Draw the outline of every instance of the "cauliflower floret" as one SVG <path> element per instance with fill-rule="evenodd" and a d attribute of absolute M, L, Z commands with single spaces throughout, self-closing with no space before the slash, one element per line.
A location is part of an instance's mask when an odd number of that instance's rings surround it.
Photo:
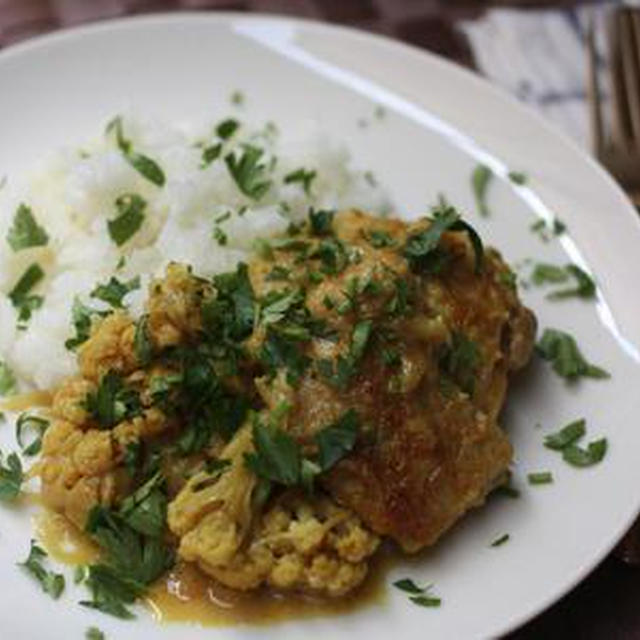
<path fill-rule="evenodd" d="M 78 350 L 78 362 L 82 376 L 93 382 L 97 383 L 103 375 L 112 370 L 125 375 L 130 373 L 138 366 L 134 348 L 135 326 L 133 321 L 126 313 L 118 311 L 108 316 L 98 324 L 93 325 L 91 337 Z"/>
<path fill-rule="evenodd" d="M 160 348 L 175 345 L 194 335 L 201 328 L 200 309 L 204 294 L 210 291 L 210 287 L 204 281 L 193 276 L 189 268 L 181 264 L 173 263 L 167 266 L 165 278 L 152 282 L 150 289 L 150 295 L 147 306 L 149 315 L 149 330 L 154 343 Z"/>
<path fill-rule="evenodd" d="M 257 484 L 255 476 L 244 465 L 244 454 L 253 450 L 251 432 L 248 425 L 242 428 L 220 456 L 230 461 L 229 470 L 217 476 L 202 472 L 193 477 L 169 507 L 169 526 L 173 533 L 180 537 L 179 554 L 184 560 L 197 563 L 200 568 L 220 582 L 234 589 L 247 590 L 266 584 L 278 589 L 303 591 L 335 597 L 345 594 L 360 584 L 367 574 L 367 558 L 374 553 L 379 543 L 377 536 L 365 529 L 353 513 L 338 506 L 325 496 L 309 496 L 294 492 L 284 493 L 264 514 L 256 513 L 252 495 Z"/>

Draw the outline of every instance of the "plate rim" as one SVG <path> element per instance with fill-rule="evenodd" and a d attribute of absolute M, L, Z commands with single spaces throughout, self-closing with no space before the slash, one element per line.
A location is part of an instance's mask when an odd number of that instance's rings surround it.
<path fill-rule="evenodd" d="M 17 57 L 103 32 L 173 25 L 180 23 L 191 24 L 206 22 L 230 27 L 235 22 L 247 22 L 283 24 L 317 32 L 328 37 L 339 34 L 391 50 L 398 54 L 411 56 L 425 64 L 440 66 L 447 73 L 453 73 L 499 100 L 509 109 L 515 109 L 527 118 L 532 119 L 560 144 L 564 145 L 578 158 L 596 172 L 612 194 L 616 194 L 620 202 L 616 216 L 626 216 L 628 222 L 634 224 L 640 240 L 640 217 L 622 188 L 602 165 L 573 139 L 531 107 L 523 103 L 505 89 L 477 73 L 446 57 L 386 35 L 370 32 L 346 25 L 328 23 L 314 18 L 293 16 L 279 13 L 248 13 L 215 10 L 209 11 L 158 12 L 102 19 L 94 22 L 65 27 L 52 32 L 37 35 L 20 42 L 10 44 L 0 50 L 0 67 Z M 559 587 L 550 590 L 535 603 L 519 614 L 505 615 L 502 624 L 496 626 L 497 636 L 502 636 L 521 627 L 562 599 L 596 569 L 623 537 L 640 513 L 640 492 L 630 513 L 611 534 L 608 543 L 603 545 L 590 561 Z"/>

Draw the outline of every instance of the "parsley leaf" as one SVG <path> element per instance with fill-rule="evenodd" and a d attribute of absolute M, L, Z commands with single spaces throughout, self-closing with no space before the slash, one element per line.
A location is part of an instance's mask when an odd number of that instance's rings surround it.
<path fill-rule="evenodd" d="M 593 298 L 596 292 L 595 284 L 592 278 L 578 266 L 570 263 L 566 268 L 566 272 L 576 279 L 576 286 L 551 292 L 548 296 L 549 299 L 562 299 L 570 297 Z"/>
<path fill-rule="evenodd" d="M 139 318 L 135 325 L 134 342 L 134 351 L 139 364 L 144 367 L 148 366 L 151 362 L 153 355 L 153 344 L 149 333 L 148 322 L 148 315 L 145 314 Z"/>
<path fill-rule="evenodd" d="M 555 450 L 561 450 L 577 441 L 579 439 L 587 432 L 585 427 L 586 423 L 585 419 L 579 419 L 567 425 L 558 431 L 554 433 L 547 435 L 544 440 L 544 445 L 548 448 Z"/>
<path fill-rule="evenodd" d="M 119 512 L 129 527 L 146 536 L 159 537 L 163 535 L 165 528 L 167 509 L 167 498 L 163 490 L 164 478 L 159 471 L 133 493 L 122 501 Z"/>
<path fill-rule="evenodd" d="M 240 125 L 238 121 L 232 118 L 221 121 L 216 127 L 216 135 L 223 140 L 228 140 L 236 131 Z"/>
<path fill-rule="evenodd" d="M 85 633 L 85 640 L 105 640 L 105 636 L 103 632 L 96 627 L 91 626 L 87 629 Z"/>
<path fill-rule="evenodd" d="M 548 484 L 553 483 L 553 476 L 551 472 L 545 471 L 543 472 L 537 472 L 529 473 L 527 476 L 530 485 L 537 485 Z"/>
<path fill-rule="evenodd" d="M 441 599 L 432 595 L 430 593 L 434 585 L 427 585 L 424 587 L 419 587 L 412 579 L 406 578 L 394 582 L 393 585 L 398 589 L 406 593 L 410 594 L 409 599 L 413 604 L 424 607 L 439 607 L 441 604 Z"/>
<path fill-rule="evenodd" d="M 4 502 L 13 502 L 19 495 L 24 478 L 22 463 L 16 453 L 10 453 L 6 458 L 6 466 L 2 464 L 2 454 L 0 451 L 0 500 Z"/>
<path fill-rule="evenodd" d="M 87 410 L 96 421 L 101 429 L 109 429 L 126 419 L 141 415 L 142 409 L 138 393 L 131 389 L 126 387 L 121 376 L 114 371 L 110 371 L 101 378 L 97 391 L 87 394 L 84 405 Z"/>
<path fill-rule="evenodd" d="M 64 576 L 47 570 L 43 567 L 42 562 L 47 556 L 46 552 L 42 548 L 38 546 L 35 540 L 31 540 L 31 545 L 29 554 L 26 560 L 18 565 L 22 567 L 33 577 L 39 582 L 44 592 L 48 594 L 54 599 L 58 599 L 65 587 L 65 581 Z"/>
<path fill-rule="evenodd" d="M 117 246 L 121 246 L 126 242 L 140 229 L 145 217 L 146 201 L 137 194 L 125 194 L 118 197 L 115 202 L 118 213 L 117 217 L 107 222 L 108 231 L 111 238 Z"/>
<path fill-rule="evenodd" d="M 588 443 L 587 449 L 584 449 L 573 443 L 566 446 L 562 451 L 563 459 L 568 463 L 577 467 L 584 467 L 591 466 L 601 461 L 604 457 L 606 453 L 608 445 L 606 437 L 601 439 Z"/>
<path fill-rule="evenodd" d="M 38 454 L 41 449 L 42 439 L 45 432 L 49 426 L 49 421 L 38 416 L 22 413 L 18 418 L 16 422 L 16 439 L 24 455 L 31 456 Z M 25 431 L 31 431 L 36 435 L 29 441 L 25 440 Z"/>
<path fill-rule="evenodd" d="M 377 249 L 394 246 L 395 242 L 389 233 L 381 230 L 372 230 L 365 236 L 371 246 Z"/>
<path fill-rule="evenodd" d="M 528 181 L 528 175 L 522 172 L 510 171 L 508 174 L 508 178 L 515 184 L 520 186 L 525 185 Z"/>
<path fill-rule="evenodd" d="M 303 168 L 300 168 L 291 172 L 284 176 L 283 180 L 284 184 L 300 183 L 306 195 L 310 194 L 311 185 L 317 174 L 315 170 L 308 171 Z"/>
<path fill-rule="evenodd" d="M 421 594 L 424 590 L 424 588 L 418 586 L 413 580 L 409 578 L 405 578 L 394 582 L 393 585 L 400 590 L 412 594 Z"/>
<path fill-rule="evenodd" d="M 471 180 L 473 193 L 479 213 L 483 216 L 488 216 L 490 213 L 487 203 L 487 191 L 492 178 L 493 178 L 493 173 L 489 167 L 482 164 L 477 165 L 472 174 Z"/>
<path fill-rule="evenodd" d="M 579 349 L 575 340 L 570 334 L 554 329 L 545 329 L 541 339 L 536 346 L 536 350 L 542 358 L 551 362 L 554 370 L 558 375 L 570 381 L 574 381 L 582 377 L 588 377 L 598 379 L 610 378 L 610 374 L 605 370 L 586 361 Z"/>
<path fill-rule="evenodd" d="M 459 213 L 452 207 L 448 205 L 442 205 L 434 210 L 430 226 L 426 229 L 411 235 L 407 240 L 403 252 L 413 272 L 434 273 L 440 271 L 444 263 L 445 258 L 438 246 L 443 234 L 447 231 L 453 231 L 466 232 L 469 236 L 475 255 L 475 269 L 478 273 L 482 268 L 484 253 L 482 241 L 474 229 L 460 218 Z"/>
<path fill-rule="evenodd" d="M 24 204 L 20 204 L 13 219 L 13 223 L 7 234 L 7 241 L 14 252 L 27 248 L 47 245 L 49 238 L 44 228 L 38 225 L 33 215 L 32 209 Z"/>
<path fill-rule="evenodd" d="M 126 282 L 121 282 L 116 277 L 112 277 L 107 284 L 97 285 L 95 289 L 90 293 L 90 297 L 98 299 L 103 301 L 115 308 L 119 309 L 123 308 L 123 298 L 130 292 L 140 288 L 140 277 L 138 276 Z"/>
<path fill-rule="evenodd" d="M 480 352 L 476 343 L 468 338 L 464 333 L 454 331 L 452 334 L 451 344 L 445 346 L 444 352 L 439 361 L 440 371 L 450 380 L 459 386 L 462 391 L 469 394 L 473 394 L 477 369 L 481 361 Z"/>
<path fill-rule="evenodd" d="M 111 121 L 107 127 L 107 132 L 115 130 L 116 139 L 118 147 L 129 164 L 145 178 L 157 186 L 162 187 L 165 183 L 166 179 L 163 171 L 156 161 L 147 156 L 134 151 L 131 141 L 125 137 L 123 128 L 122 117 L 118 116 Z"/>
<path fill-rule="evenodd" d="M 352 408 L 346 412 L 334 423 L 317 433 L 314 439 L 318 447 L 318 463 L 321 470 L 324 471 L 329 469 L 344 456 L 353 449 L 356 441 L 359 425 L 359 420 L 357 412 Z"/>
<path fill-rule="evenodd" d="M 69 350 L 73 350 L 78 346 L 86 341 L 90 337 L 92 322 L 92 316 L 105 317 L 109 312 L 95 310 L 83 304 L 79 298 L 75 296 L 72 307 L 72 320 L 76 333 L 74 337 L 70 338 L 65 341 L 65 347 Z"/>
<path fill-rule="evenodd" d="M 321 359 L 317 361 L 316 365 L 320 374 L 335 386 L 342 389 L 346 388 L 352 378 L 356 375 L 359 362 L 364 354 L 370 338 L 373 326 L 371 320 L 362 320 L 355 325 L 352 334 L 349 350 L 347 354 L 338 356 L 335 362 L 325 359 Z"/>
<path fill-rule="evenodd" d="M 35 295 L 31 295 L 30 292 L 45 276 L 44 272 L 40 266 L 36 263 L 32 263 L 24 272 L 8 295 L 13 305 L 18 311 L 18 320 L 19 324 L 27 322 L 31 317 L 33 311 L 41 307 L 43 300 L 42 296 Z"/>
<path fill-rule="evenodd" d="M 335 210 L 316 210 L 310 207 L 309 214 L 309 219 L 312 234 L 318 236 L 328 235 L 332 233 L 332 225 L 335 214 Z"/>
<path fill-rule="evenodd" d="M 207 167 L 213 163 L 220 155 L 222 150 L 222 143 L 216 143 L 216 144 L 205 146 L 202 150 L 202 152 L 200 168 L 203 169 Z"/>
<path fill-rule="evenodd" d="M 254 200 L 258 200 L 264 196 L 270 188 L 272 183 L 265 175 L 267 170 L 266 165 L 261 163 L 262 158 L 264 153 L 263 149 L 248 144 L 244 145 L 242 153 L 233 152 L 226 155 L 225 160 L 228 170 L 241 192 Z"/>
<path fill-rule="evenodd" d="M 564 267 L 562 267 L 546 263 L 540 263 L 536 264 L 532 273 L 532 280 L 534 284 L 539 285 L 545 283 L 559 283 L 566 282 L 568 275 Z"/>
<path fill-rule="evenodd" d="M 502 545 L 507 542 L 510 538 L 510 534 L 506 533 L 505 533 L 491 542 L 490 546 L 493 547 L 497 547 Z"/>
<path fill-rule="evenodd" d="M 80 605 L 123 619 L 134 619 L 134 615 L 126 606 L 134 603 L 136 599 L 142 593 L 143 587 L 133 580 L 122 577 L 113 569 L 107 565 L 97 564 L 88 567 L 85 583 L 91 593 L 92 599 L 80 601 Z"/>
<path fill-rule="evenodd" d="M 16 380 L 15 376 L 12 371 L 9 367 L 4 361 L 0 360 L 0 397 L 11 393 L 15 390 L 16 386 Z"/>

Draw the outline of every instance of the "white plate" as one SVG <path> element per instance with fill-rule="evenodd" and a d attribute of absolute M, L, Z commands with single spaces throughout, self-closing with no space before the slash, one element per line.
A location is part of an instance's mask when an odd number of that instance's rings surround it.
<path fill-rule="evenodd" d="M 636 213 L 607 175 L 572 145 L 527 110 L 480 79 L 443 60 L 392 41 L 341 28 L 281 19 L 207 14 L 115 21 L 49 36 L 7 50 L 0 55 L 0 174 L 25 171 L 51 149 L 83 140 L 122 108 L 172 119 L 195 119 L 227 110 L 229 93 L 238 88 L 246 93 L 246 117 L 287 123 L 314 117 L 337 138 L 346 140 L 358 162 L 367 164 L 389 188 L 401 214 L 423 212 L 441 191 L 465 211 L 487 240 L 501 248 L 509 261 L 530 257 L 560 263 L 572 260 L 593 269 L 600 287 L 597 303 L 576 301 L 547 303 L 539 291 L 523 291 L 524 298 L 537 312 L 541 326 L 564 328 L 576 335 L 587 356 L 612 372 L 611 381 L 583 381 L 570 389 L 543 364 L 537 362 L 515 388 L 504 418 L 516 447 L 515 475 L 524 492 L 520 500 L 496 500 L 463 521 L 438 547 L 415 563 L 397 567 L 388 579 L 407 575 L 434 583 L 444 605 L 438 610 L 413 607 L 401 593 L 390 588 L 386 603 L 341 617 L 286 622 L 267 628 L 202 629 L 177 625 L 158 626 L 143 612 L 135 623 L 123 623 L 74 605 L 79 595 L 70 589 L 61 602 L 52 602 L 13 565 L 28 549 L 28 525 L 23 514 L 5 508 L 0 511 L 1 634 L 2 638 L 80 638 L 87 625 L 96 624 L 112 638 L 269 638 L 386 639 L 400 634 L 403 639 L 493 637 L 517 626 L 553 602 L 584 577 L 609 550 L 632 521 L 640 504 L 640 386 L 640 304 L 637 281 L 640 270 L 640 225 Z M 602 464 L 589 470 L 574 470 L 541 445 L 543 434 L 581 416 L 587 417 L 590 434 L 608 436 L 611 449 Z M 470 171 L 479 160 L 488 163 L 500 177 L 490 188 L 491 219 L 477 217 L 469 184 Z M 560 241 L 543 243 L 528 229 L 533 220 L 557 214 L 571 231 Z M 556 479 L 552 486 L 527 487 L 524 478 L 528 471 L 551 469 Z M 531 188 L 516 188 L 504 178 L 507 168 L 528 173 Z M 490 541 L 508 531 L 512 540 L 498 548 L 489 548 Z M 386 117 L 375 119 L 375 105 L 385 106 Z"/>

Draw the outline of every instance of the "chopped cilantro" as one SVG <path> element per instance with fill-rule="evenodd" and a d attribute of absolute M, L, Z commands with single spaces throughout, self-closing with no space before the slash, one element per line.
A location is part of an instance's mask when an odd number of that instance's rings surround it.
<path fill-rule="evenodd" d="M 275 265 L 267 275 L 265 279 L 267 281 L 286 281 L 290 279 L 291 274 L 291 270 L 287 268 L 280 265 Z"/>
<path fill-rule="evenodd" d="M 595 296 L 596 290 L 595 284 L 592 278 L 578 266 L 570 263 L 566 268 L 566 272 L 576 279 L 576 286 L 551 292 L 548 296 L 551 299 L 562 299 L 572 297 L 591 298 Z"/>
<path fill-rule="evenodd" d="M 114 219 L 107 221 L 109 235 L 117 246 L 121 246 L 126 242 L 140 229 L 145 217 L 146 201 L 137 194 L 127 194 L 119 196 L 114 203 L 119 214 Z"/>
<path fill-rule="evenodd" d="M 339 355 L 335 361 L 325 359 L 321 359 L 316 362 L 317 369 L 322 376 L 329 382 L 335 386 L 342 389 L 346 388 L 353 377 L 357 374 L 359 362 L 363 356 L 369 341 L 372 330 L 372 320 L 362 320 L 355 325 L 352 334 L 349 350 L 346 355 Z"/>
<path fill-rule="evenodd" d="M 258 200 L 264 196 L 270 188 L 272 183 L 266 176 L 267 168 L 265 164 L 261 163 L 264 152 L 261 148 L 248 144 L 243 146 L 243 153 L 234 152 L 230 153 L 225 156 L 225 162 L 230 173 L 236 184 L 242 193 L 255 200 Z"/>
<path fill-rule="evenodd" d="M 545 329 L 541 339 L 536 346 L 536 350 L 542 358 L 551 362 L 554 370 L 558 375 L 570 381 L 585 377 L 600 379 L 609 378 L 610 374 L 603 369 L 586 361 L 579 349 L 575 340 L 570 334 L 554 329 Z"/>
<path fill-rule="evenodd" d="M 439 361 L 439 367 L 442 374 L 450 381 L 458 385 L 462 391 L 469 394 L 473 394 L 477 369 L 481 361 L 481 355 L 477 344 L 471 340 L 462 332 L 454 331 L 452 334 L 451 343 L 444 348 L 444 351 Z"/>
<path fill-rule="evenodd" d="M 150 364 L 153 356 L 153 344 L 150 335 L 148 325 L 148 315 L 145 314 L 139 318 L 135 325 L 134 342 L 134 351 L 137 359 L 141 366 L 145 367 Z"/>
<path fill-rule="evenodd" d="M 371 230 L 366 234 L 366 238 L 371 246 L 377 249 L 394 246 L 395 242 L 389 233 L 381 230 Z"/>
<path fill-rule="evenodd" d="M 359 426 L 359 420 L 357 412 L 353 409 L 350 409 L 341 416 L 336 422 L 319 432 L 315 437 L 315 441 L 318 447 L 318 462 L 320 469 L 324 471 L 329 469 L 333 466 L 343 457 L 352 450 L 355 444 Z"/>
<path fill-rule="evenodd" d="M 116 277 L 112 277 L 107 284 L 103 284 L 97 285 L 95 289 L 90 293 L 90 297 L 98 299 L 103 301 L 115 308 L 119 309 L 123 308 L 123 298 L 130 292 L 140 288 L 140 277 L 138 276 L 126 282 L 121 282 Z"/>
<path fill-rule="evenodd" d="M 24 477 L 22 464 L 17 454 L 12 452 L 6 458 L 6 465 L 2 464 L 3 453 L 0 451 L 0 501 L 7 502 L 12 502 L 19 496 Z"/>
<path fill-rule="evenodd" d="M 568 444 L 562 451 L 563 459 L 572 466 L 581 467 L 591 466 L 601 461 L 604 457 L 606 453 L 608 445 L 606 437 L 601 439 L 588 443 L 586 450 L 575 444 Z"/>
<path fill-rule="evenodd" d="M 38 454 L 41 449 L 43 435 L 49 426 L 49 421 L 41 417 L 26 413 L 22 413 L 18 418 L 16 422 L 16 439 L 24 455 L 31 456 Z M 30 431 L 35 435 L 30 440 L 26 440 L 25 433 Z"/>
<path fill-rule="evenodd" d="M 105 634 L 100 630 L 96 627 L 91 626 L 87 629 L 85 633 L 85 640 L 105 640 Z"/>
<path fill-rule="evenodd" d="M 430 594 L 433 587 L 433 585 L 427 585 L 424 587 L 419 587 L 412 579 L 406 578 L 394 582 L 393 586 L 402 591 L 409 594 L 409 600 L 414 604 L 425 607 L 439 607 L 441 604 L 441 599 Z"/>
<path fill-rule="evenodd" d="M 303 167 L 291 172 L 284 176 L 283 180 L 284 184 L 300 183 L 306 195 L 310 194 L 311 185 L 317 174 L 315 170 L 306 171 Z"/>
<path fill-rule="evenodd" d="M 133 493 L 123 500 L 120 506 L 119 513 L 130 528 L 146 536 L 159 537 L 163 535 L 165 529 L 167 510 L 167 497 L 164 491 L 164 478 L 159 472 L 154 475 Z"/>
<path fill-rule="evenodd" d="M 213 232 L 213 237 L 219 246 L 226 246 L 228 241 L 227 235 L 219 226 L 215 226 Z"/>
<path fill-rule="evenodd" d="M 35 540 L 31 540 L 31 545 L 29 554 L 26 560 L 18 565 L 23 568 L 40 583 L 43 591 L 48 594 L 54 599 L 58 599 L 63 591 L 65 586 L 65 580 L 63 575 L 55 573 L 44 568 L 43 561 L 47 556 L 46 552 L 42 548 L 38 546 Z"/>
<path fill-rule="evenodd" d="M 312 207 L 309 211 L 309 217 L 312 234 L 318 236 L 328 235 L 332 233 L 332 225 L 335 214 L 335 210 L 314 210 Z"/>
<path fill-rule="evenodd" d="M 11 393 L 15 390 L 16 386 L 16 380 L 15 376 L 12 371 L 9 367 L 4 361 L 0 360 L 0 397 Z"/>
<path fill-rule="evenodd" d="M 473 193 L 479 213 L 483 216 L 488 216 L 490 212 L 487 203 L 487 191 L 492 178 L 493 178 L 493 173 L 489 167 L 482 164 L 477 165 L 472 174 L 471 180 Z"/>
<path fill-rule="evenodd" d="M 107 132 L 115 131 L 116 139 L 118 147 L 129 164 L 145 178 L 157 186 L 162 187 L 165 183 L 166 179 L 163 171 L 156 161 L 147 156 L 134 151 L 131 141 L 126 138 L 124 134 L 123 125 L 121 116 L 117 116 L 107 125 Z"/>
<path fill-rule="evenodd" d="M 320 260 L 321 264 L 320 269 L 323 273 L 330 275 L 336 275 L 342 272 L 348 264 L 349 258 L 343 243 L 339 240 L 332 237 L 322 239 L 310 256 L 312 258 Z"/>
<path fill-rule="evenodd" d="M 230 102 L 235 106 L 243 106 L 245 102 L 245 96 L 243 92 L 238 90 L 234 90 L 230 96 Z"/>
<path fill-rule="evenodd" d="M 38 225 L 33 215 L 32 209 L 24 204 L 20 204 L 14 217 L 12 226 L 9 229 L 7 235 L 7 241 L 11 248 L 15 252 L 28 248 L 47 245 L 49 238 L 44 228 Z"/>
<path fill-rule="evenodd" d="M 394 582 L 393 586 L 404 592 L 416 595 L 417 594 L 421 594 L 427 587 L 419 587 L 413 580 L 409 578 L 405 578 Z"/>
<path fill-rule="evenodd" d="M 441 606 L 441 598 L 424 595 L 418 596 L 413 596 L 409 598 L 411 602 L 419 606 L 426 607 L 437 607 Z"/>
<path fill-rule="evenodd" d="M 531 278 L 534 284 L 539 285 L 545 283 L 561 283 L 566 281 L 569 277 L 564 267 L 560 267 L 555 265 L 544 263 L 539 263 L 535 265 Z"/>
<path fill-rule="evenodd" d="M 548 484 L 553 483 L 553 477 L 551 472 L 545 471 L 543 472 L 538 472 L 528 473 L 527 477 L 529 484 L 533 485 L 537 485 Z"/>

